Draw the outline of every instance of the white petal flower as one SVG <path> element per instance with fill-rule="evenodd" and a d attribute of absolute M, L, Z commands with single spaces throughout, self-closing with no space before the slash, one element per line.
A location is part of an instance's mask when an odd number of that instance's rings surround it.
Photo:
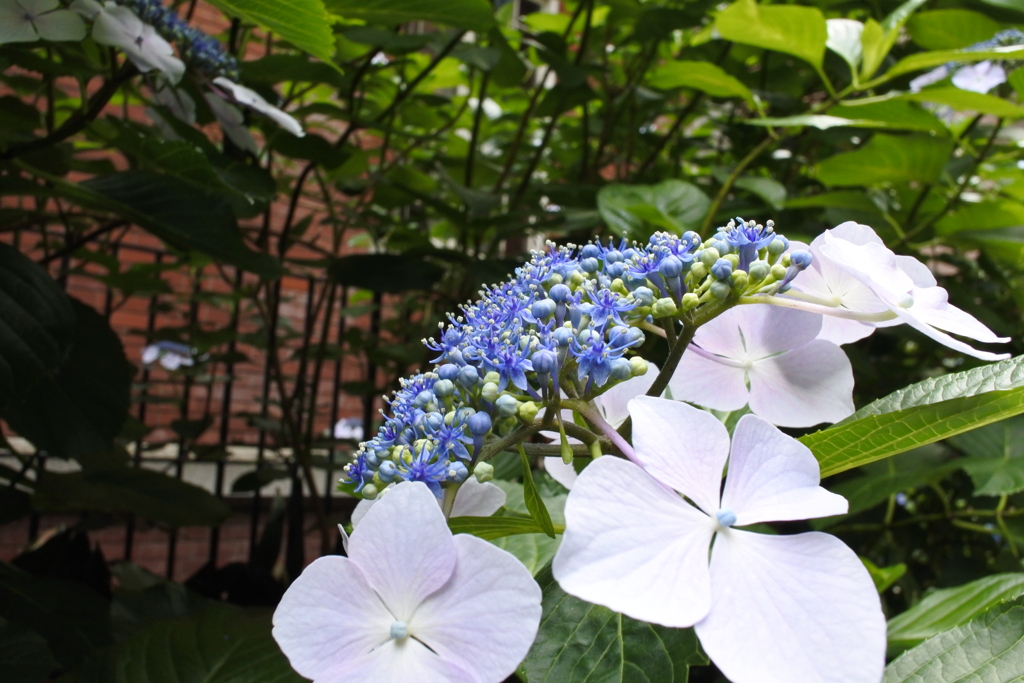
<path fill-rule="evenodd" d="M 85 24 L 75 12 L 61 8 L 58 0 L 0 0 L 0 44 L 20 42 L 33 42 L 41 38 L 50 41 L 75 41 L 82 40 L 86 34 Z"/>
<path fill-rule="evenodd" d="M 634 377 L 617 384 L 594 399 L 593 402 L 604 418 L 612 427 L 619 428 L 629 415 L 628 405 L 630 400 L 639 396 L 645 395 L 658 376 L 659 370 L 656 364 L 648 362 L 648 371 L 643 375 Z M 571 463 L 567 464 L 558 456 L 544 458 L 544 468 L 552 478 L 567 489 L 571 489 L 573 483 L 577 477 L 577 472 Z M 560 437 L 558 432 L 542 431 L 541 434 L 557 443 Z M 563 410 L 561 414 L 563 420 L 573 421 L 572 411 Z M 568 437 L 569 444 L 580 444 L 578 440 Z"/>
<path fill-rule="evenodd" d="M 268 117 L 291 134 L 301 137 L 305 135 L 304 131 L 300 123 L 294 118 L 280 109 L 269 104 L 264 98 L 254 91 L 223 77 L 218 77 L 214 80 L 214 84 L 230 94 L 237 103 L 250 108 Z"/>
<path fill-rule="evenodd" d="M 218 122 L 224 134 L 238 147 L 255 155 L 259 152 L 258 145 L 245 123 L 243 114 L 238 108 L 228 102 L 216 93 L 205 93 L 204 98 Z"/>
<path fill-rule="evenodd" d="M 170 341 L 159 341 L 154 344 L 147 345 L 142 351 L 141 360 L 146 366 L 158 361 L 161 366 L 170 371 L 174 371 L 184 366 L 189 367 L 194 365 L 194 350 L 188 345 Z"/>
<path fill-rule="evenodd" d="M 335 425 L 333 429 L 333 437 L 336 439 L 350 439 L 358 442 L 363 440 L 363 427 L 362 420 L 358 418 L 341 418 Z"/>
<path fill-rule="evenodd" d="M 987 93 L 994 87 L 1006 82 L 1007 78 L 1006 72 L 999 63 L 987 60 L 962 67 L 952 77 L 952 84 L 960 89 L 983 94 Z"/>
<path fill-rule="evenodd" d="M 1006 342 L 1009 338 L 1000 338 L 974 317 L 949 303 L 947 290 L 935 285 L 935 279 L 929 274 L 925 276 L 926 267 L 918 262 L 916 268 L 908 268 L 907 257 L 899 257 L 881 243 L 871 241 L 859 245 L 826 231 L 820 250 L 822 254 L 864 285 L 901 321 L 950 348 L 983 360 L 1000 360 L 1008 358 L 1010 354 L 997 354 L 977 350 L 946 333 L 951 333 L 988 343 Z"/>
<path fill-rule="evenodd" d="M 535 638 L 541 614 L 541 590 L 527 570 L 514 556 L 480 539 L 462 534 L 453 537 L 431 491 L 421 482 L 401 483 L 368 513 L 349 544 L 349 557 L 325 556 L 312 563 L 289 588 L 275 612 L 273 635 L 296 671 L 317 683 L 346 680 L 376 683 L 500 683 L 517 668 Z"/>
<path fill-rule="evenodd" d="M 856 554 L 832 536 L 816 532 L 785 536 L 762 535 L 733 528 L 765 521 L 787 521 L 841 514 L 847 510 L 846 500 L 819 487 L 819 464 L 806 447 L 756 416 L 746 415 L 738 423 L 730 449 L 727 428 L 708 413 L 679 402 L 641 396 L 630 403 L 637 464 L 610 456 L 598 459 L 582 472 L 565 505 L 567 529 L 553 565 L 554 575 L 566 592 L 639 619 L 672 627 L 694 626 L 706 652 L 732 683 L 778 683 L 800 681 L 823 683 L 878 683 L 885 663 L 886 625 L 875 586 Z M 721 494 L 721 475 L 728 459 L 728 476 Z"/>
<path fill-rule="evenodd" d="M 728 311 L 698 329 L 691 345 L 684 354 L 669 386 L 673 398 L 722 411 L 737 410 L 748 404 L 753 413 L 779 426 L 806 427 L 825 422 L 837 422 L 854 412 L 852 394 L 854 383 L 851 365 L 844 352 L 834 343 L 816 338 L 822 326 L 822 315 L 763 305 L 742 305 Z"/>
<path fill-rule="evenodd" d="M 116 47 L 124 52 L 142 73 L 157 70 L 165 74 L 172 83 L 178 83 L 185 72 L 185 64 L 175 57 L 173 47 L 157 33 L 154 27 L 144 22 L 128 8 L 109 3 L 95 15 L 92 36 L 97 43 Z"/>

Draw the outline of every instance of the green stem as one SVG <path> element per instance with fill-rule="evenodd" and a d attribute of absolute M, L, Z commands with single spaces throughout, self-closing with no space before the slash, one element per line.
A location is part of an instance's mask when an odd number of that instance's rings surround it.
<path fill-rule="evenodd" d="M 733 170 L 722 185 L 708 210 L 700 230 L 700 235 L 707 235 L 717 213 L 728 194 L 731 190 L 735 182 L 756 158 L 769 147 L 776 142 L 775 138 L 768 136 L 748 153 Z"/>

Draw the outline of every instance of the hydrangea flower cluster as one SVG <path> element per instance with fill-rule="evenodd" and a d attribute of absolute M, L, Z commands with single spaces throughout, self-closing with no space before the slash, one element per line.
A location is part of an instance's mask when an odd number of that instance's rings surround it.
<path fill-rule="evenodd" d="M 441 497 L 443 483 L 462 483 L 477 463 L 487 436 L 505 437 L 520 425 L 532 425 L 542 409 L 553 408 L 564 398 L 591 400 L 623 381 L 646 374 L 649 364 L 633 354 L 646 338 L 642 328 L 658 330 L 655 319 L 668 319 L 670 326 L 699 307 L 734 295 L 778 293 L 787 289 L 791 280 L 812 262 L 808 252 L 789 250 L 789 241 L 774 232 L 774 226 L 736 218 L 705 242 L 691 231 L 680 236 L 656 232 L 646 245 L 594 242 L 581 247 L 549 245 L 548 251 L 538 252 L 506 282 L 486 289 L 479 301 L 462 306 L 460 314 L 441 327 L 439 338 L 424 340 L 426 346 L 437 353 L 435 370 L 406 379 L 389 403 L 391 414 L 376 436 L 360 446 L 355 461 L 346 466 L 343 487 L 371 500 L 392 482 L 420 481 Z M 486 480 L 487 465 L 476 474 Z M 560 418 L 553 409 L 549 422 Z"/>
<path fill-rule="evenodd" d="M 236 81 L 240 76 L 238 64 L 235 58 L 223 50 L 219 41 L 191 26 L 177 14 L 174 9 L 166 6 L 159 0 L 113 0 L 118 4 L 129 8 L 146 23 L 154 27 L 159 34 L 168 41 L 177 43 L 181 54 L 185 61 L 209 77 L 225 76 Z"/>

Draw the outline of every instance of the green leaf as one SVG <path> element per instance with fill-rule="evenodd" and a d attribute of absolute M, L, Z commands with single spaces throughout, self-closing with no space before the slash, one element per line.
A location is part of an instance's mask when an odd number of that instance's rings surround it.
<path fill-rule="evenodd" d="M 173 177 L 144 170 L 129 171 L 94 177 L 81 183 L 73 183 L 31 167 L 19 161 L 18 166 L 50 182 L 68 199 L 85 207 L 112 212 L 150 232 L 174 247 L 186 250 L 194 249 L 269 279 L 277 278 L 282 272 L 279 262 L 270 255 L 249 250 L 243 240 L 230 207 L 224 200 L 197 193 L 191 185 Z"/>
<path fill-rule="evenodd" d="M 900 60 L 879 79 L 875 79 L 872 84 L 892 79 L 897 76 L 916 71 L 936 67 L 951 62 L 974 62 L 988 60 L 1019 60 L 1024 58 L 1024 47 L 1018 46 L 1008 46 L 980 51 L 948 50 L 931 51 L 914 54 Z"/>
<path fill-rule="evenodd" d="M 1024 387 L 1024 355 L 985 365 L 970 370 L 933 377 L 906 387 L 865 406 L 839 424 L 840 425 L 874 415 L 880 415 L 917 406 L 922 406 L 958 398 L 968 397 L 987 392 Z"/>
<path fill-rule="evenodd" d="M 528 533 L 505 536 L 490 541 L 495 545 L 513 554 L 535 575 L 543 569 L 553 558 L 561 542 L 561 537 L 551 538 L 543 533 Z M 517 517 L 526 518 L 529 513 L 526 507 L 523 483 L 495 479 L 494 483 L 506 492 L 505 511 L 497 513 L 513 518 Z M 563 493 L 552 496 L 545 496 L 544 501 L 555 526 L 564 524 L 563 510 L 567 495 Z M 514 476 L 522 477 L 522 465 L 521 458 L 517 456 L 509 460 L 516 465 Z"/>
<path fill-rule="evenodd" d="M 852 118 L 842 117 L 830 114 L 818 114 L 816 115 L 798 115 L 787 117 L 766 117 L 744 121 L 747 125 L 781 127 L 798 127 L 809 126 L 823 130 L 838 127 L 874 128 L 899 128 L 899 126 L 893 126 L 884 121 L 874 120 L 867 118 Z"/>
<path fill-rule="evenodd" d="M 47 641 L 50 650 L 59 663 L 66 667 L 73 666 L 97 649 L 111 642 L 112 634 L 107 601 L 81 584 L 63 580 L 37 578 L 9 564 L 0 563 L 0 616 L 8 621 L 28 627 L 40 635 Z"/>
<path fill-rule="evenodd" d="M 335 45 L 331 29 L 331 22 L 322 0 L 211 0 L 211 4 L 220 9 L 227 14 L 256 24 L 274 33 L 276 37 L 282 38 L 298 48 L 327 63 L 332 63 Z"/>
<path fill-rule="evenodd" d="M 464 533 L 470 534 L 486 540 L 493 540 L 513 535 L 524 534 L 547 533 L 536 520 L 517 517 L 498 516 L 492 517 L 480 517 L 466 516 L 449 518 L 448 525 L 453 534 Z M 564 533 L 564 525 L 553 525 L 553 529 L 556 534 Z"/>
<path fill-rule="evenodd" d="M 1020 106 L 996 96 L 963 90 L 954 86 L 929 88 L 916 93 L 910 93 L 899 96 L 901 99 L 945 105 L 959 111 L 967 110 L 1011 119 L 1024 117 L 1024 107 Z"/>
<path fill-rule="evenodd" d="M 75 315 L 69 299 L 62 288 L 50 276 L 47 271 L 10 246 L 0 243 L 0 411 L 11 399 L 20 399 L 45 375 L 57 369 L 67 356 L 74 329 Z"/>
<path fill-rule="evenodd" d="M 136 368 L 127 361 L 120 339 L 103 316 L 90 307 L 74 299 L 70 299 L 75 321 L 70 355 L 57 373 L 38 382 L 22 400 L 10 404 L 0 414 L 15 431 L 39 448 L 61 458 L 75 458 L 85 467 L 111 465 L 125 460 L 114 453 L 114 441 L 128 415 L 131 384 Z"/>
<path fill-rule="evenodd" d="M 865 27 L 861 38 L 863 55 L 861 79 L 870 78 L 877 70 L 894 45 L 900 34 L 900 29 L 915 11 L 925 4 L 926 0 L 907 0 L 883 20 L 882 25 L 870 18 L 865 22 Z"/>
<path fill-rule="evenodd" d="M 1024 594 L 1024 573 L 1008 573 L 988 576 L 961 586 L 936 590 L 929 593 L 919 602 L 904 612 L 889 620 L 888 627 L 889 646 L 899 651 L 914 646 L 939 633 L 967 623 L 978 615 L 1003 601 L 1012 599 Z"/>
<path fill-rule="evenodd" d="M 842 423 L 831 428 L 804 436 L 798 439 L 811 449 L 821 466 L 821 475 L 825 477 L 974 429 L 1024 412 L 1024 387 L 1007 391 L 996 391 L 914 407 Z"/>
<path fill-rule="evenodd" d="M 70 473 L 48 473 L 36 486 L 33 502 L 37 509 L 53 512 L 78 512 L 89 511 L 113 513 L 132 513 L 144 518 L 175 527 L 194 526 L 215 526 L 224 522 L 231 514 L 230 506 L 200 487 L 148 469 L 123 466 L 112 468 Z"/>
<path fill-rule="evenodd" d="M 890 99 L 875 101 L 858 100 L 845 102 L 830 109 L 827 115 L 881 124 L 872 127 L 907 130 L 913 130 L 948 135 L 947 127 L 933 114 L 916 103 L 900 99 Z"/>
<path fill-rule="evenodd" d="M 114 683 L 178 683 L 184 681 L 199 683 L 236 683 L 252 681 L 262 683 L 303 683 L 307 680 L 295 673 L 271 635 L 270 614 L 262 611 L 243 610 L 226 606 L 215 606 L 189 618 L 158 622 L 139 632 L 117 649 L 113 657 Z"/>
<path fill-rule="evenodd" d="M 416 21 L 423 21 L 443 24 L 478 31 L 485 31 L 495 24 L 490 4 L 484 0 L 376 0 L 370 3 L 363 0 L 326 0 L 326 5 L 329 11 L 346 19 L 362 19 L 369 23 L 391 26 Z"/>
<path fill-rule="evenodd" d="M 860 559 L 869 573 L 875 585 L 876 589 L 880 594 L 906 573 L 907 566 L 903 563 L 881 568 L 877 566 L 867 558 L 861 557 Z"/>
<path fill-rule="evenodd" d="M 952 444 L 967 454 L 968 458 L 957 461 L 971 477 L 975 487 L 974 494 L 994 496 L 1016 493 L 1024 489 L 1024 417 L 1016 416 L 991 425 L 968 432 L 950 439 Z"/>
<path fill-rule="evenodd" d="M 707 660 L 692 629 L 673 629 L 637 621 L 608 609 L 585 602 L 565 593 L 554 579 L 549 567 L 536 578 L 543 591 L 542 616 L 537 637 L 523 665 L 528 680 L 532 683 L 686 683 L 690 666 L 707 664 Z"/>
<path fill-rule="evenodd" d="M 394 293 L 412 290 L 429 290 L 445 274 L 442 267 L 411 254 L 396 255 L 392 254 L 354 254 L 333 259 L 329 267 L 330 274 L 339 284 L 386 293 Z"/>
<path fill-rule="evenodd" d="M 773 179 L 765 177 L 747 176 L 739 178 L 734 182 L 734 186 L 752 193 L 759 197 L 773 209 L 777 211 L 782 210 L 786 202 L 787 192 L 785 186 Z"/>
<path fill-rule="evenodd" d="M 826 23 L 828 36 L 826 47 L 842 57 L 848 64 L 852 74 L 856 75 L 858 67 L 862 59 L 862 45 L 861 41 L 864 25 L 859 21 L 848 19 L 828 19 Z"/>
<path fill-rule="evenodd" d="M 524 498 L 526 507 L 530 515 L 547 536 L 555 539 L 555 533 L 551 518 L 546 506 L 536 487 L 530 462 L 521 444 L 519 448 L 523 470 Z"/>
<path fill-rule="evenodd" d="M 669 61 L 651 71 L 648 77 L 648 83 L 653 87 L 664 90 L 679 88 L 692 88 L 716 97 L 740 97 L 753 106 L 753 97 L 751 91 L 741 82 L 716 65 L 708 62 L 686 61 Z"/>
<path fill-rule="evenodd" d="M 699 188 L 689 183 L 673 179 L 654 185 L 633 185 L 613 184 L 605 186 L 598 192 L 597 201 L 602 218 L 613 231 L 620 235 L 646 239 L 650 232 L 648 225 L 680 234 L 686 230 L 698 228 L 710 206 L 710 200 Z"/>
<path fill-rule="evenodd" d="M 999 23 L 981 13 L 963 9 L 942 9 L 922 12 L 912 17 L 908 22 L 907 27 L 913 41 L 926 50 L 960 49 L 989 39 L 1002 28 Z"/>
<path fill-rule="evenodd" d="M 837 154 L 824 160 L 818 167 L 818 179 L 827 186 L 869 185 L 884 182 L 933 182 L 939 178 L 952 152 L 952 143 L 947 139 L 921 135 L 899 136 L 876 134 L 860 149 L 850 152 Z"/>
<path fill-rule="evenodd" d="M 820 71 L 823 62 L 828 34 L 824 16 L 818 8 L 789 5 L 760 5 L 754 0 L 739 0 L 717 14 L 715 25 L 722 37 L 735 42 L 793 55 L 808 62 Z"/>
<path fill-rule="evenodd" d="M 58 666 L 44 638 L 34 631 L 23 626 L 4 622 L 0 618 L 0 660 L 3 664 L 4 672 L 4 682 L 9 683 L 44 683 Z"/>

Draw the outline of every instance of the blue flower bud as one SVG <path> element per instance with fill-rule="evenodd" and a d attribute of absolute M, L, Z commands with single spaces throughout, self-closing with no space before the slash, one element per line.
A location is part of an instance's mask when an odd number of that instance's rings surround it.
<path fill-rule="evenodd" d="M 604 258 L 606 264 L 622 262 L 624 258 L 623 254 L 617 250 L 611 250 L 605 253 Z"/>
<path fill-rule="evenodd" d="M 469 471 L 466 465 L 460 461 L 455 461 L 450 464 L 448 470 L 448 477 L 450 481 L 460 483 L 469 477 Z"/>
<path fill-rule="evenodd" d="M 581 257 L 584 259 L 596 259 L 600 257 L 601 253 L 600 247 L 594 244 L 586 244 L 581 251 Z"/>
<path fill-rule="evenodd" d="M 436 371 L 440 379 L 445 380 L 455 380 L 459 374 L 460 367 L 454 364 L 451 363 L 439 366 Z"/>
<path fill-rule="evenodd" d="M 563 303 L 573 296 L 570 288 L 563 284 L 555 284 L 549 292 L 549 298 L 558 303 Z"/>
<path fill-rule="evenodd" d="M 435 430 L 440 429 L 443 425 L 443 414 L 436 412 L 426 413 L 424 417 L 424 422 L 430 429 Z"/>
<path fill-rule="evenodd" d="M 381 463 L 377 473 L 381 480 L 387 483 L 392 481 L 398 473 L 397 465 L 389 459 Z"/>
<path fill-rule="evenodd" d="M 792 252 L 790 258 L 791 265 L 796 267 L 800 270 L 804 270 L 811 265 L 813 258 L 809 252 L 801 250 Z"/>
<path fill-rule="evenodd" d="M 497 398 L 495 405 L 499 414 L 504 417 L 509 417 L 514 415 L 518 412 L 519 402 L 512 396 L 508 394 L 503 394 Z"/>
<path fill-rule="evenodd" d="M 608 276 L 613 279 L 622 277 L 625 272 L 625 266 L 620 262 L 606 264 L 605 271 Z"/>
<path fill-rule="evenodd" d="M 640 286 L 633 290 L 633 296 L 641 306 L 648 306 L 652 305 L 655 299 L 653 291 L 649 288 L 645 286 Z"/>
<path fill-rule="evenodd" d="M 560 346 L 565 347 L 571 343 L 575 337 L 573 330 L 565 327 L 562 327 L 555 330 L 553 334 L 554 339 Z"/>
<path fill-rule="evenodd" d="M 681 261 L 674 256 L 668 256 L 661 261 L 658 269 L 660 274 L 666 278 L 676 278 L 682 273 L 683 265 Z"/>
<path fill-rule="evenodd" d="M 727 298 L 731 292 L 731 282 L 716 281 L 711 284 L 709 290 L 713 297 L 720 299 Z"/>
<path fill-rule="evenodd" d="M 557 358 L 556 354 L 548 350 L 542 349 L 535 352 L 531 358 L 532 365 L 535 372 L 539 374 L 549 374 L 554 371 L 557 366 Z"/>
<path fill-rule="evenodd" d="M 476 414 L 476 410 L 472 408 L 467 406 L 459 407 L 455 412 L 454 419 L 460 422 L 465 422 L 472 416 Z"/>
<path fill-rule="evenodd" d="M 623 358 L 619 358 L 612 361 L 611 364 L 610 379 L 614 381 L 622 381 L 628 379 L 632 376 L 632 366 L 629 360 Z"/>
<path fill-rule="evenodd" d="M 421 408 L 433 402 L 434 396 L 432 392 L 427 390 L 424 390 L 418 393 L 414 401 L 414 405 Z"/>
<path fill-rule="evenodd" d="M 462 367 L 458 372 L 457 381 L 464 386 L 468 387 L 472 387 L 479 383 L 480 379 L 478 371 L 475 367 L 466 365 Z"/>
<path fill-rule="evenodd" d="M 599 261 L 595 258 L 584 258 L 580 263 L 580 267 L 584 272 L 589 273 L 593 273 L 599 269 L 600 265 Z"/>
<path fill-rule="evenodd" d="M 551 299 L 543 299 L 533 303 L 531 307 L 531 314 L 540 321 L 554 315 L 557 306 L 556 302 Z"/>
<path fill-rule="evenodd" d="M 734 525 L 737 520 L 737 516 L 732 510 L 723 508 L 717 511 L 715 516 L 719 524 L 724 528 L 728 528 Z"/>
<path fill-rule="evenodd" d="M 479 437 L 486 435 L 491 430 L 492 422 L 490 415 L 484 412 L 477 412 L 468 419 L 467 423 L 472 434 Z"/>
<path fill-rule="evenodd" d="M 719 258 L 710 269 L 712 274 L 716 280 L 723 281 L 727 280 L 730 278 L 732 271 L 732 265 L 727 259 Z"/>
<path fill-rule="evenodd" d="M 454 392 L 455 387 L 453 381 L 446 379 L 436 381 L 433 387 L 433 394 L 440 398 L 451 396 Z"/>
<path fill-rule="evenodd" d="M 380 465 L 380 460 L 375 452 L 367 452 L 365 458 L 367 465 L 372 468 L 376 468 Z"/>

